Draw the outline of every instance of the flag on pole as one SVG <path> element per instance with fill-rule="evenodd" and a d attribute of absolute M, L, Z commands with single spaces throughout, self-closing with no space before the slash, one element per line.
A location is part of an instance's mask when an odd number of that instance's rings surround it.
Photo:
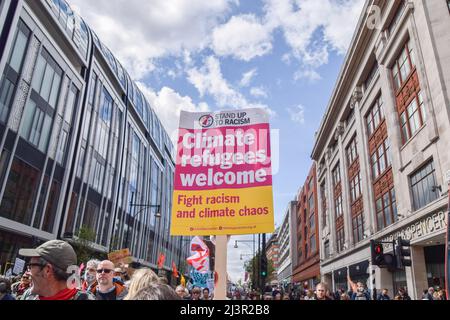
<path fill-rule="evenodd" d="M 205 273 L 209 272 L 209 248 L 202 239 L 197 236 L 192 239 L 190 246 L 191 250 L 191 256 L 187 258 L 187 263 L 197 270 L 197 271 L 201 273 Z"/>
<path fill-rule="evenodd" d="M 160 256 L 159 256 L 157 264 L 159 269 L 162 269 L 164 265 L 165 259 L 165 255 L 162 253 L 160 253 Z"/>
<path fill-rule="evenodd" d="M 175 262 L 172 262 L 172 267 L 173 275 L 176 279 L 177 278 L 179 277 L 177 268 Z"/>

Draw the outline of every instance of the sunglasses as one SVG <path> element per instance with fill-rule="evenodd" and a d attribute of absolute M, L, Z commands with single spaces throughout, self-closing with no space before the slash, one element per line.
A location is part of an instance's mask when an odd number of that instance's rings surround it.
<path fill-rule="evenodd" d="M 96 272 L 99 273 L 99 274 L 104 272 L 105 273 L 110 273 L 113 271 L 110 269 L 97 269 Z"/>

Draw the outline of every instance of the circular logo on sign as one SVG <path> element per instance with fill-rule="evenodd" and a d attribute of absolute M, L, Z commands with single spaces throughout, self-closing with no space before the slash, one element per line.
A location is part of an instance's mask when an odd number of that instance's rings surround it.
<path fill-rule="evenodd" d="M 214 118 L 210 115 L 203 115 L 199 120 L 200 126 L 204 128 L 208 128 L 212 126 L 214 123 Z"/>

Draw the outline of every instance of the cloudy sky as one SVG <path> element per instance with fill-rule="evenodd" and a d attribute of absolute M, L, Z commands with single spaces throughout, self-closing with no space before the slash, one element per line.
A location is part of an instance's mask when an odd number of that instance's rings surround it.
<path fill-rule="evenodd" d="M 279 158 L 274 160 L 279 168 L 274 177 L 275 220 L 277 225 L 281 223 L 288 201 L 293 200 L 297 191 L 302 185 L 312 164 L 310 156 L 314 142 L 314 134 L 318 129 L 365 0 L 151 0 L 68 0 L 74 10 L 80 14 L 122 63 L 147 97 L 171 136 L 175 136 L 180 110 L 201 111 L 256 107 L 264 108 L 271 112 L 271 126 L 275 131 L 273 149 L 279 152 Z M 229 276 L 235 281 L 244 276 L 243 266 L 240 255 L 251 253 L 250 248 L 242 244 L 238 249 L 233 249 L 234 239 L 251 239 L 251 236 L 233 237 L 229 247 Z"/>

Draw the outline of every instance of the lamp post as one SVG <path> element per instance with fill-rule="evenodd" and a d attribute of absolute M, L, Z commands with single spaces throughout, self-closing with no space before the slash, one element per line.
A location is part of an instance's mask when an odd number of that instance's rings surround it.
<path fill-rule="evenodd" d="M 252 265 L 253 263 L 252 269 L 253 267 L 252 278 L 252 285 L 255 290 L 256 288 L 256 280 L 255 282 L 256 276 L 256 268 L 255 264 L 256 264 L 255 245 L 255 235 L 253 235 L 253 240 L 235 240 L 235 244 L 234 248 L 238 248 L 238 243 L 243 243 L 247 245 L 250 249 L 250 246 L 246 243 L 251 243 L 253 244 L 253 248 L 251 248 L 253 252 L 253 258 Z M 242 261 L 242 257 L 241 255 L 241 259 Z"/>
<path fill-rule="evenodd" d="M 158 205 L 144 204 L 139 204 L 133 203 L 134 196 L 134 192 L 132 192 L 132 195 L 130 203 L 130 213 L 128 216 L 127 230 L 125 244 L 128 245 L 129 236 L 130 228 L 130 220 L 131 216 L 134 219 L 146 209 L 149 208 L 156 208 L 158 209 L 156 213 L 155 214 L 155 220 L 161 217 L 160 208 L 162 206 Z M 132 216 L 133 211 L 132 208 L 142 208 L 138 212 L 133 215 Z"/>

